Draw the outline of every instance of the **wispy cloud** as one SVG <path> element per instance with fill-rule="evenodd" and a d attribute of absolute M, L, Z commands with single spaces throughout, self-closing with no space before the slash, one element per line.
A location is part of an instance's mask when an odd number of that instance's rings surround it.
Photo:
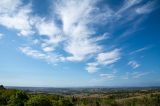
<path fill-rule="evenodd" d="M 96 44 L 93 43 L 86 39 L 80 40 L 75 39 L 75 40 L 70 41 L 66 48 L 65 47 L 65 51 L 66 51 L 71 54 L 72 54 L 72 56 L 68 56 L 67 59 L 67 60 L 74 61 L 81 61 L 87 58 L 87 56 L 91 55 L 90 56 L 95 53 L 96 53 L 101 50 L 101 47 Z"/>
<path fill-rule="evenodd" d="M 10 29 L 14 29 L 19 31 L 19 35 L 23 35 L 25 36 L 33 34 L 32 28 L 32 24 L 30 19 L 30 15 L 32 11 L 31 8 L 31 4 L 29 4 L 25 6 L 21 6 L 22 2 L 19 0 L 11 1 L 13 0 L 2 0 L 0 4 L 0 9 L 1 10 L 0 15 L 0 25 L 2 25 Z M 5 6 L 1 6 L 1 5 L 3 5 Z"/>
<path fill-rule="evenodd" d="M 60 16 L 62 23 L 63 29 L 62 29 L 68 39 L 67 40 L 66 47 L 63 49 L 70 54 L 72 55 L 65 58 L 70 61 L 81 61 L 85 59 L 86 57 L 87 56 L 97 52 L 101 49 L 101 47 L 95 43 L 93 39 L 91 38 L 90 37 L 95 34 L 95 33 L 92 28 L 93 27 L 89 27 L 88 24 L 92 24 L 94 22 L 90 20 L 92 16 L 91 12 L 92 13 L 94 9 L 94 3 L 89 0 L 77 1 L 67 1 L 67 2 L 63 0 L 63 1 L 56 5 L 57 14 Z M 78 7 L 80 8 L 77 8 Z"/>
<path fill-rule="evenodd" d="M 50 46 L 45 46 L 44 48 L 43 46 L 43 51 L 46 52 L 51 52 L 55 50 L 54 47 Z"/>
<path fill-rule="evenodd" d="M 134 69 L 138 68 L 138 67 L 141 65 L 136 62 L 136 61 L 132 60 L 134 61 L 129 61 L 128 64 L 129 65 Z"/>
<path fill-rule="evenodd" d="M 122 75 L 122 79 L 124 79 L 128 80 L 130 78 L 135 78 L 133 79 L 137 78 L 135 79 L 143 77 L 149 74 L 151 72 L 126 72 L 126 73 L 123 77 Z"/>
<path fill-rule="evenodd" d="M 89 80 L 89 82 L 88 83 L 93 85 L 96 84 L 96 85 L 99 84 L 102 86 L 105 85 L 103 84 L 111 81 L 112 80 L 116 80 L 114 79 L 119 77 L 116 75 L 116 71 L 111 72 L 113 73 L 103 73 L 99 74 L 99 76 L 100 77 Z"/>
<path fill-rule="evenodd" d="M 113 80 L 116 76 L 113 74 L 100 74 L 100 77 L 106 80 Z"/>
<path fill-rule="evenodd" d="M 52 63 L 59 61 L 63 61 L 63 57 L 53 54 L 47 54 L 41 51 L 33 49 L 31 47 L 25 46 L 27 47 L 21 47 L 19 48 L 25 55 L 30 56 L 34 58 L 44 60 L 48 62 L 54 62 Z"/>
<path fill-rule="evenodd" d="M 152 12 L 154 9 L 155 2 L 154 1 L 150 1 L 148 2 L 142 6 L 138 7 L 135 11 L 139 14 L 146 14 Z"/>
<path fill-rule="evenodd" d="M 35 50 L 29 47 L 21 47 L 20 50 L 25 54 L 32 57 L 41 59 L 46 58 L 46 55 L 41 52 L 37 50 Z"/>
<path fill-rule="evenodd" d="M 37 16 L 36 28 L 38 31 L 39 35 L 45 35 L 51 38 L 52 37 L 53 37 L 60 33 L 60 32 L 59 28 L 55 25 L 54 21 L 50 21 L 49 19 L 49 21 L 44 19 L 45 18 L 38 18 Z"/>
<path fill-rule="evenodd" d="M 89 73 L 95 73 L 99 68 L 98 67 L 98 63 L 94 62 L 96 63 L 88 63 L 86 69 Z"/>
<path fill-rule="evenodd" d="M 132 75 L 133 78 L 139 78 L 144 76 L 150 73 L 148 72 L 133 72 Z"/>
<path fill-rule="evenodd" d="M 132 55 L 140 52 L 142 52 L 149 49 L 150 47 L 151 49 L 151 46 L 147 46 L 142 48 L 141 48 L 133 51 L 128 54 Z"/>
<path fill-rule="evenodd" d="M 98 0 L 92 1 L 94 0 L 80 0 L 82 1 L 74 0 L 60 0 L 54 1 L 53 5 L 51 5 L 54 10 L 50 12 L 54 14 L 54 17 L 41 17 L 37 15 L 33 14 L 32 3 L 27 4 L 23 4 L 22 0 L 1 0 L 0 5 L 0 25 L 5 27 L 9 29 L 15 30 L 19 33 L 16 34 L 27 37 L 32 37 L 32 43 L 37 46 L 41 50 L 35 50 L 30 47 L 30 43 L 27 47 L 21 47 L 20 50 L 27 55 L 37 59 L 41 59 L 47 61 L 51 61 L 55 60 L 58 61 L 69 61 L 74 62 L 91 61 L 87 65 L 86 69 L 89 73 L 93 73 L 97 71 L 101 66 L 106 65 L 111 65 L 117 62 L 121 57 L 121 49 L 111 49 L 111 51 L 108 51 L 104 48 L 108 48 L 113 45 L 106 45 L 98 43 L 102 40 L 107 40 L 112 34 L 113 30 L 110 30 L 109 26 L 110 27 L 117 29 L 126 23 L 136 23 L 132 20 L 138 19 L 136 17 L 141 14 L 152 12 L 154 3 L 153 2 L 149 2 L 144 5 L 141 5 L 142 0 L 124 0 L 124 3 L 116 10 L 107 4 L 104 6 L 98 7 L 99 2 Z M 146 48 L 142 48 L 129 54 L 134 54 L 141 51 L 146 50 Z M 138 67 L 138 65 L 133 62 L 129 64 L 134 67 Z M 64 53 L 59 54 L 58 50 L 62 51 Z M 103 30 L 99 32 L 98 30 L 103 27 Z"/>
<path fill-rule="evenodd" d="M 133 6 L 135 6 L 135 5 L 140 3 L 142 0 L 125 0 L 123 6 L 118 10 L 116 14 L 120 14 L 119 15 L 124 13 Z"/>
<path fill-rule="evenodd" d="M 86 69 L 89 73 L 91 71 L 93 73 L 97 71 L 97 69 L 100 69 L 96 67 L 98 67 L 102 65 L 109 65 L 113 64 L 118 61 L 121 57 L 120 49 L 114 49 L 114 50 L 106 52 L 100 53 L 98 54 L 96 58 L 96 62 L 90 63 L 87 64 L 87 68 Z"/>
<path fill-rule="evenodd" d="M 115 11 L 115 17 L 112 18 L 116 21 L 112 21 L 115 22 L 114 24 L 113 27 L 115 24 L 115 23 L 120 23 L 114 27 L 116 27 L 119 25 L 122 26 L 127 26 L 129 27 L 125 29 L 122 34 L 119 38 L 127 37 L 127 36 L 131 35 L 136 32 L 142 29 L 144 29 L 139 27 L 141 23 L 145 20 L 145 16 L 150 13 L 154 10 L 155 10 L 154 4 L 155 6 L 156 2 L 155 0 L 154 1 L 150 1 L 145 4 L 143 0 L 124 0 L 124 2 L 121 8 L 117 11 Z M 143 17 L 142 15 L 143 13 Z"/>
<path fill-rule="evenodd" d="M 96 61 L 100 64 L 108 65 L 116 62 L 120 59 L 120 49 L 114 49 L 114 50 L 107 52 L 103 53 L 99 53 L 96 59 L 98 60 Z"/>

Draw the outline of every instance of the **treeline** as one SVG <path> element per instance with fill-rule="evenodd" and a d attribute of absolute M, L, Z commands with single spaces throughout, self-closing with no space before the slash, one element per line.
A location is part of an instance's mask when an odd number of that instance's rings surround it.
<path fill-rule="evenodd" d="M 40 94 L 30 94 L 23 91 L 17 90 L 12 90 L 6 89 L 2 86 L 0 86 L 0 106 L 160 106 L 160 94 L 156 93 L 152 94 L 150 94 L 140 97 L 136 98 L 136 97 L 127 98 L 128 96 L 125 97 L 125 99 L 117 99 L 119 98 L 123 98 L 120 96 L 125 96 L 124 94 L 122 95 L 120 94 L 119 96 L 118 94 L 114 95 L 109 95 L 104 98 L 100 97 L 92 96 L 94 97 L 76 97 L 72 96 L 66 97 L 58 95 Z"/>

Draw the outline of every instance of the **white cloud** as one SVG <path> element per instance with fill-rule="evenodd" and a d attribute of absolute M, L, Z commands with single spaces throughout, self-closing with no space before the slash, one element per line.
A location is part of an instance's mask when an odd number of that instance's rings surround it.
<path fill-rule="evenodd" d="M 90 66 L 86 67 L 86 69 L 88 72 L 89 73 L 94 73 L 99 69 L 95 66 Z"/>
<path fill-rule="evenodd" d="M 90 13 L 92 10 L 93 6 L 93 2 L 90 0 L 85 0 L 79 1 L 71 0 L 67 1 L 63 0 L 56 5 L 56 11 L 57 13 L 60 17 L 63 23 L 63 31 L 70 36 L 72 32 L 73 31 L 78 28 L 76 27 L 78 24 L 78 27 L 85 27 L 80 25 L 81 24 L 85 24 L 89 22 L 88 17 L 90 17 Z M 82 34 L 81 36 L 83 36 Z"/>
<path fill-rule="evenodd" d="M 133 74 L 132 72 L 132 77 L 135 78 L 139 78 L 144 76 L 150 73 L 148 72 L 134 72 Z"/>
<path fill-rule="evenodd" d="M 109 65 L 113 64 L 119 60 L 121 56 L 120 49 L 116 49 L 109 51 L 105 52 L 104 47 L 107 48 L 111 45 L 102 46 L 99 41 L 108 39 L 110 34 L 108 26 L 113 28 L 121 24 L 118 23 L 126 23 L 133 19 L 139 14 L 146 13 L 152 6 L 148 4 L 142 6 L 138 6 L 138 7 L 135 11 L 136 4 L 140 4 L 141 0 L 125 0 L 123 5 L 117 10 L 112 9 L 111 7 L 107 5 L 100 7 L 97 6 L 98 0 L 95 1 L 91 0 L 61 0 L 55 1 L 53 8 L 53 12 L 54 16 L 49 18 L 48 16 L 44 17 L 34 16 L 31 4 L 26 4 L 28 5 L 23 4 L 21 0 L 1 0 L 0 5 L 0 25 L 1 25 L 9 29 L 13 29 L 18 31 L 18 35 L 28 36 L 33 34 L 33 39 L 37 39 L 32 41 L 34 45 L 38 46 L 40 50 L 35 50 L 30 47 L 21 47 L 20 50 L 25 54 L 34 58 L 41 59 L 47 61 L 82 61 L 90 59 L 95 60 L 95 62 L 88 63 L 86 69 L 89 73 L 93 73 L 97 71 L 101 65 Z M 55 55 L 59 49 L 64 52 L 65 56 Z M 97 30 L 99 26 L 103 26 L 103 30 L 106 32 L 99 32 L 102 33 L 101 36 Z M 138 67 L 134 62 L 130 63 L 134 67 Z M 135 10 L 131 15 L 129 10 Z M 143 51 L 141 50 L 137 50 L 136 52 Z M 123 18 L 128 17 L 127 20 Z M 107 28 L 105 29 L 103 25 Z M 45 39 L 42 38 L 45 36 Z"/>
<path fill-rule="evenodd" d="M 136 62 L 136 61 L 132 60 L 134 61 L 129 61 L 128 64 L 129 65 L 134 69 L 138 68 L 138 67 L 141 65 Z"/>
<path fill-rule="evenodd" d="M 151 12 L 151 10 L 152 12 L 154 8 L 153 7 L 155 3 L 156 2 L 151 1 L 147 3 L 142 6 L 138 7 L 135 11 L 137 12 L 135 13 L 142 14 L 146 14 Z"/>
<path fill-rule="evenodd" d="M 96 62 L 92 62 L 87 64 L 86 69 L 89 73 L 93 73 L 97 71 L 99 68 L 98 67 L 102 65 L 109 65 L 113 64 L 119 60 L 121 56 L 120 49 L 114 49 L 111 51 L 106 52 L 102 53 L 101 54 L 100 52 L 96 58 Z"/>
<path fill-rule="evenodd" d="M 31 24 L 30 20 L 30 16 L 29 15 L 31 12 L 31 7 L 31 6 L 29 5 L 19 8 L 19 11 L 17 7 L 17 9 L 18 10 L 11 15 L 7 13 L 5 14 L 0 14 L 0 25 L 2 25 L 10 29 L 13 29 L 18 30 L 20 35 L 24 35 L 25 36 L 29 35 L 33 33 Z"/>
<path fill-rule="evenodd" d="M 124 12 L 133 6 L 141 2 L 141 0 L 125 0 L 124 4 L 121 8 L 117 13 L 119 14 Z"/>
<path fill-rule="evenodd" d="M 89 73 L 94 73 L 100 68 L 96 67 L 98 66 L 98 63 L 94 62 L 96 63 L 88 63 L 86 69 Z"/>
<path fill-rule="evenodd" d="M 52 62 L 50 63 L 54 62 L 52 63 L 56 62 L 63 61 L 63 57 L 59 55 L 46 53 L 38 50 L 32 49 L 31 47 L 25 46 L 27 47 L 21 47 L 19 48 L 22 52 L 23 53 L 28 56 L 38 59 L 44 60 L 48 62 Z"/>
<path fill-rule="evenodd" d="M 23 53 L 27 55 L 35 58 L 42 59 L 46 58 L 46 55 L 43 53 L 39 51 L 33 49 L 29 47 L 20 47 L 20 49 Z"/>
<path fill-rule="evenodd" d="M 151 46 L 147 46 L 136 50 L 129 53 L 131 55 L 144 51 L 149 49 Z"/>
<path fill-rule="evenodd" d="M 54 51 L 54 47 L 51 47 L 47 46 L 49 47 L 45 47 L 44 46 L 43 51 L 47 52 L 51 52 Z"/>
<path fill-rule="evenodd" d="M 47 21 L 44 19 L 37 19 L 36 28 L 38 31 L 39 35 L 46 35 L 50 37 L 54 37 L 56 35 L 60 33 L 58 32 L 60 32 L 58 27 L 57 27 L 53 21 L 48 21 L 47 19 Z"/>
<path fill-rule="evenodd" d="M 109 36 L 110 34 L 106 32 L 101 35 L 99 35 L 99 36 L 92 39 L 94 43 L 95 42 L 103 40 L 108 39 L 109 39 Z"/>
<path fill-rule="evenodd" d="M 36 23 L 36 28 L 38 32 L 39 35 L 42 35 L 47 37 L 47 39 L 43 40 L 42 47 L 43 50 L 47 52 L 51 52 L 51 51 L 55 50 L 59 43 L 63 41 L 64 40 L 64 36 L 61 35 L 61 31 L 60 30 L 56 25 L 54 22 L 55 21 L 49 21 L 42 18 L 38 17 L 35 23 Z"/>
<path fill-rule="evenodd" d="M 140 0 L 125 0 L 121 8 L 117 9 L 119 10 L 115 12 L 115 16 L 112 18 L 115 18 L 116 21 L 118 22 L 118 21 L 124 23 L 128 22 L 129 21 L 138 14 L 133 13 L 131 14 L 130 15 L 129 11 L 132 10 L 133 5 L 134 7 L 135 5 L 140 3 L 142 1 Z M 126 15 L 127 17 L 127 19 L 126 20 L 122 20 L 120 21 L 120 19 L 123 19 Z"/>
<path fill-rule="evenodd" d="M 20 4 L 21 6 L 21 0 L 1 0 L 0 5 L 0 14 L 11 14 L 16 11 L 19 6 Z"/>
<path fill-rule="evenodd" d="M 69 53 L 73 55 L 66 58 L 71 61 L 81 61 L 87 58 L 88 55 L 92 55 L 92 54 L 97 52 L 102 49 L 101 48 L 101 47 L 96 44 L 95 44 L 91 42 L 87 39 L 82 39 L 84 40 L 79 39 L 75 39 L 75 40 L 70 41 L 66 47 L 65 50 Z"/>
<path fill-rule="evenodd" d="M 94 42 L 96 40 L 91 39 L 90 37 L 95 34 L 95 33 L 92 28 L 87 25 L 93 23 L 90 19 L 92 15 L 91 14 L 91 13 L 94 9 L 93 4 L 94 4 L 93 2 L 89 0 L 77 1 L 72 0 L 65 2 L 67 1 L 61 0 L 63 1 L 56 5 L 57 14 L 59 15 L 62 22 L 63 29 L 62 29 L 67 38 L 67 40 L 65 44 L 67 44 L 64 49 L 67 53 L 68 52 L 71 56 L 66 57 L 66 60 L 73 61 L 81 61 L 85 59 L 89 55 L 91 55 L 100 51 L 101 47 Z"/>
<path fill-rule="evenodd" d="M 97 61 L 100 65 L 101 64 L 107 65 L 112 64 L 116 62 L 120 59 L 120 50 L 119 49 L 115 49 L 113 50 L 108 52 L 100 53 L 99 53 L 97 57 Z"/>
<path fill-rule="evenodd" d="M 113 80 L 116 76 L 113 74 L 100 74 L 100 77 L 106 80 Z"/>
<path fill-rule="evenodd" d="M 128 80 L 126 79 L 133 78 L 140 78 L 149 74 L 151 72 L 125 72 L 127 73 L 123 76 L 122 77 L 122 78 Z"/>

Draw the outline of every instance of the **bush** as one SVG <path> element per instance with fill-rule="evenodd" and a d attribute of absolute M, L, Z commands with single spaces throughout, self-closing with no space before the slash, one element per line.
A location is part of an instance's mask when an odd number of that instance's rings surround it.
<path fill-rule="evenodd" d="M 0 90 L 5 89 L 3 85 L 0 85 Z"/>
<path fill-rule="evenodd" d="M 61 98 L 57 101 L 54 100 L 53 102 L 53 106 L 73 106 L 73 104 L 70 100 L 62 98 Z"/>
<path fill-rule="evenodd" d="M 45 96 L 38 96 L 40 95 L 32 97 L 27 101 L 28 102 L 24 105 L 27 106 L 52 106 L 52 104 L 50 100 Z"/>
<path fill-rule="evenodd" d="M 28 99 L 28 97 L 26 93 L 22 91 L 17 91 L 16 94 L 11 96 L 9 102 L 8 101 L 9 106 L 24 106 L 24 104 Z"/>
<path fill-rule="evenodd" d="M 6 105 L 7 103 L 7 98 L 4 96 L 6 95 L 0 94 L 0 106 L 2 105 Z"/>

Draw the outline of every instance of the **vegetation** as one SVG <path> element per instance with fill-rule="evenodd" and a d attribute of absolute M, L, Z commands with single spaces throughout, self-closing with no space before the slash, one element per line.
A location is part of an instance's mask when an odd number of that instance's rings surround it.
<path fill-rule="evenodd" d="M 0 90 L 5 89 L 3 85 L 0 85 Z"/>
<path fill-rule="evenodd" d="M 125 92 L 119 91 L 110 93 L 106 93 L 104 92 L 100 94 L 95 93 L 84 95 L 79 96 L 67 95 L 46 94 L 34 93 L 28 93 L 23 91 L 11 89 L 5 89 L 2 85 L 0 88 L 0 106 L 160 106 L 160 95 L 159 91 L 147 90 L 149 91 L 134 91 L 130 92 L 126 91 Z"/>

